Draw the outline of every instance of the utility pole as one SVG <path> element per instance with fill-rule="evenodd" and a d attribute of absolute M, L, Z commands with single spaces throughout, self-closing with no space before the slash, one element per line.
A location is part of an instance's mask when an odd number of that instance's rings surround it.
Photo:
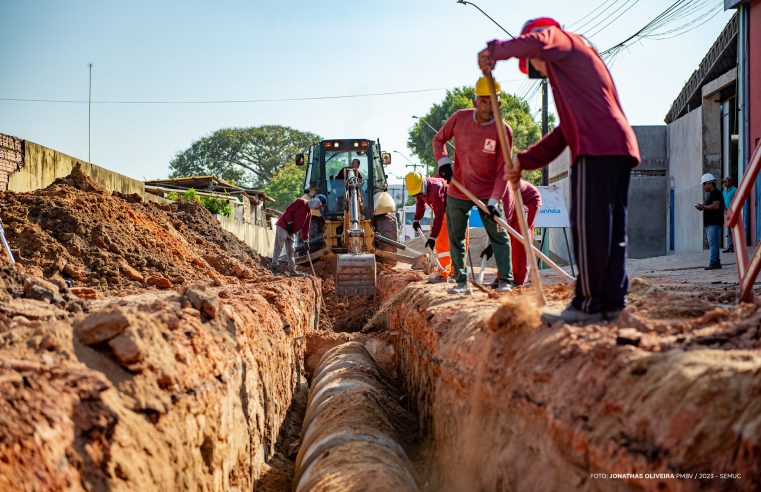
<path fill-rule="evenodd" d="M 541 81 L 542 106 L 541 117 L 541 131 L 543 138 L 548 132 L 548 84 L 546 78 Z M 541 174 L 541 183 L 544 187 L 549 185 L 549 179 L 548 166 L 543 166 Z"/>
<path fill-rule="evenodd" d="M 417 163 L 413 163 L 406 155 L 396 150 L 392 151 L 396 153 L 397 153 L 406 159 L 410 164 L 404 166 L 408 168 L 411 167 L 413 168 L 413 172 L 417 172 L 417 168 L 420 167 L 427 167 L 423 164 Z"/>
<path fill-rule="evenodd" d="M 88 111 L 88 163 L 91 163 L 91 113 L 92 91 L 92 71 L 93 63 L 89 63 L 89 78 Z"/>

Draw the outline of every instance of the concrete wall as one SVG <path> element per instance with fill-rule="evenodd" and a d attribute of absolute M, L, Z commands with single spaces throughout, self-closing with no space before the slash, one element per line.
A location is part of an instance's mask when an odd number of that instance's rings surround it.
<path fill-rule="evenodd" d="M 263 256 L 271 256 L 274 248 L 274 230 L 265 228 L 254 224 L 239 222 L 223 216 L 215 215 L 215 217 L 219 222 L 222 228 L 230 232 L 248 245 L 255 251 Z"/>
<path fill-rule="evenodd" d="M 697 108 L 667 126 L 669 166 L 669 182 L 675 193 L 674 218 L 675 242 L 675 252 L 694 252 L 703 250 L 703 231 L 702 214 L 694 208 L 695 204 L 703 201 L 703 195 L 700 181 L 703 171 L 702 125 L 703 121 L 702 108 Z"/>
<path fill-rule="evenodd" d="M 668 212 L 669 194 L 667 171 L 668 167 L 667 152 L 667 125 L 633 127 L 638 141 L 641 158 L 641 164 L 632 171 L 629 191 L 628 226 L 629 258 L 646 258 L 666 255 L 668 251 Z"/>
<path fill-rule="evenodd" d="M 629 256 L 633 258 L 645 258 L 667 254 L 667 223 L 668 207 L 667 148 L 666 125 L 633 127 L 639 143 L 642 162 L 632 173 L 629 192 L 628 226 Z M 550 184 L 559 186 L 563 191 L 567 208 L 570 213 L 570 150 L 566 149 L 562 154 L 549 165 Z M 552 229 L 549 236 L 550 252 L 567 261 L 569 256 L 562 230 Z M 570 232 L 568 231 L 569 242 L 572 242 Z"/>
<path fill-rule="evenodd" d="M 86 162 L 65 154 L 29 141 L 23 141 L 24 153 L 22 168 L 9 176 L 7 189 L 16 192 L 25 192 L 44 188 L 51 184 L 55 179 L 68 175 L 76 162 L 81 163 L 83 171 L 90 176 L 103 187 L 111 191 L 117 191 L 127 194 L 135 193 L 144 196 L 144 186 L 143 182 Z"/>

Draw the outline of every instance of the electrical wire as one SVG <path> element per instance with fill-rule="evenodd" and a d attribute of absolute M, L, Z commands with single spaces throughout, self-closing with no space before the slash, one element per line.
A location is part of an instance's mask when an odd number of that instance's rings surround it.
<path fill-rule="evenodd" d="M 627 7 L 618 14 L 614 18 L 605 19 L 609 21 L 593 32 L 589 32 L 591 31 L 601 24 L 601 23 L 596 24 L 593 28 L 590 28 L 588 32 L 584 34 L 589 37 L 595 36 L 606 29 L 638 3 L 639 3 L 639 0 L 634 0 L 627 4 L 622 5 L 617 11 L 625 7 Z M 612 12 L 611 15 L 615 14 L 615 12 Z"/>
<path fill-rule="evenodd" d="M 443 87 L 439 88 L 419 89 L 370 93 L 324 96 L 257 99 L 223 100 L 183 100 L 179 101 L 157 100 L 93 100 L 91 104 L 127 104 L 150 105 L 177 105 L 200 104 L 247 104 L 273 102 L 306 101 L 317 100 L 327 100 L 370 97 L 399 95 L 451 90 L 458 87 Z M 88 100 L 30 98 L 12 98 L 0 97 L 0 101 L 19 102 L 25 102 L 87 104 Z M 499 81 L 504 84 L 526 80 L 522 78 Z"/>
<path fill-rule="evenodd" d="M 607 62 L 615 59 L 623 48 L 638 40 L 645 39 L 659 40 L 670 39 L 682 35 L 695 29 L 708 22 L 720 12 L 723 4 L 722 0 L 676 0 L 639 30 L 621 42 L 601 52 L 600 56 Z M 683 23 L 674 26 L 678 21 Z"/>

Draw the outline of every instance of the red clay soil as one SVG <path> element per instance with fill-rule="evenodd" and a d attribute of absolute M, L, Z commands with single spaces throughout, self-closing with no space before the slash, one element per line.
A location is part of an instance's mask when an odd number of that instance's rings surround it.
<path fill-rule="evenodd" d="M 289 486 L 303 407 L 297 401 L 306 395 L 303 362 L 307 336 L 316 324 L 315 304 L 320 302 L 319 279 L 273 277 L 247 246 L 223 230 L 204 208 L 189 202 L 160 205 L 105 191 L 76 168 L 71 175 L 33 193 L 0 192 L 0 211 L 10 243 L 19 262 L 15 267 L 0 263 L 0 490 L 170 490 L 201 489 L 282 490 Z M 64 278 L 73 279 L 75 287 L 67 288 Z"/>
<path fill-rule="evenodd" d="M 28 193 L 0 192 L 0 212 L 8 239 L 18 262 L 34 272 L 50 278 L 62 277 L 73 281 L 74 285 L 94 287 L 107 292 L 147 287 L 167 288 L 196 281 L 214 282 L 218 284 L 265 275 L 257 255 L 231 234 L 221 229 L 206 209 L 195 202 L 181 201 L 164 205 L 143 201 L 136 195 L 126 195 L 105 191 L 77 166 L 69 176 L 57 180 L 46 189 Z"/>
<path fill-rule="evenodd" d="M 761 348 L 760 342 L 761 303 L 730 306 L 707 302 L 708 292 L 674 293 L 637 279 L 633 281 L 628 307 L 618 322 L 584 326 L 544 325 L 538 321 L 539 310 L 527 300 L 527 289 L 519 289 L 495 302 L 483 294 L 454 298 L 445 293 L 446 286 L 413 284 L 400 292 L 392 291 L 393 304 L 387 308 L 385 327 L 394 340 L 395 359 L 405 387 L 421 413 L 431 448 L 424 472 L 431 490 L 757 490 L 761 479 Z M 568 284 L 548 288 L 550 301 L 558 306 L 567 302 L 573 289 Z M 691 480 L 675 478 L 677 473 L 705 473 Z M 721 473 L 737 475 L 722 479 Z"/>
<path fill-rule="evenodd" d="M 87 302 L 86 311 L 75 316 L 45 300 L 9 297 L 8 288 L 19 294 L 16 276 L 2 274 L 4 299 L 0 300 L 0 489 L 54 490 L 65 489 L 114 490 L 253 489 L 255 479 L 263 491 L 266 483 L 291 474 L 292 463 L 278 460 L 297 439 L 296 430 L 287 435 L 295 395 L 306 383 L 303 377 L 304 336 L 313 324 L 312 285 L 308 279 L 284 279 L 267 285 L 237 284 L 214 289 L 195 284 L 180 292 L 146 292 L 141 295 Z M 22 274 L 21 285 L 30 277 Z"/>

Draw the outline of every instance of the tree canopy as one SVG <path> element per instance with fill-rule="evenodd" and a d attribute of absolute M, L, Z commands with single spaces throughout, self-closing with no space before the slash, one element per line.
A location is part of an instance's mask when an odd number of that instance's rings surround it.
<path fill-rule="evenodd" d="M 293 160 L 296 154 L 304 151 L 314 142 L 321 139 L 318 135 L 279 125 L 265 125 L 257 127 L 237 128 L 224 128 L 193 142 L 189 148 L 178 153 L 170 163 L 170 177 L 213 175 L 241 186 L 264 187 L 272 178 L 277 171 Z"/>
<path fill-rule="evenodd" d="M 304 167 L 296 166 L 294 162 L 290 162 L 283 167 L 277 170 L 274 175 L 268 182 L 264 188 L 265 192 L 276 200 L 272 207 L 279 210 L 284 211 L 287 206 L 297 198 L 302 197 L 305 178 L 305 171 Z"/>
<path fill-rule="evenodd" d="M 436 169 L 437 163 L 433 156 L 432 145 L 432 140 L 436 132 L 428 125 L 438 130 L 453 113 L 461 109 L 472 108 L 472 102 L 475 97 L 474 87 L 465 86 L 448 91 L 442 101 L 433 105 L 425 116 L 418 120 L 409 132 L 407 146 L 420 158 L 421 162 L 428 166 L 432 170 Z M 541 138 L 541 127 L 532 117 L 530 107 L 526 101 L 502 91 L 500 95 L 501 103 L 501 116 L 511 127 L 513 131 L 513 146 L 515 151 L 524 150 Z M 536 181 L 541 173 L 535 172 L 528 176 L 532 182 Z"/>

